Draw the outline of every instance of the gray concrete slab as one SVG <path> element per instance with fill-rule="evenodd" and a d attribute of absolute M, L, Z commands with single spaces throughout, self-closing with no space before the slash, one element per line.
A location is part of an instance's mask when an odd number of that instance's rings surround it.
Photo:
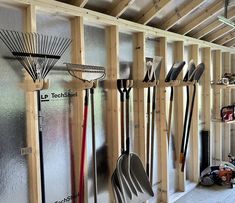
<path fill-rule="evenodd" d="M 211 187 L 207 187 L 199 185 L 199 186 L 176 201 L 173 203 L 235 203 L 235 186 L 233 190 L 227 186 L 218 186 L 216 185 Z"/>

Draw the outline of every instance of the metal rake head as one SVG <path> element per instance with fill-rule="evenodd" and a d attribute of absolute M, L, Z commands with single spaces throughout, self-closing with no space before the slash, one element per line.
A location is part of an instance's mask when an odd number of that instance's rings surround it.
<path fill-rule="evenodd" d="M 91 81 L 104 79 L 106 74 L 105 72 L 105 68 L 101 66 L 88 65 L 76 64 L 69 63 L 65 63 L 68 71 L 71 76 L 76 78 L 82 81 Z M 89 76 L 89 80 L 88 78 L 86 79 L 82 77 L 85 75 L 81 74 L 75 74 L 78 72 L 83 73 L 87 73 L 86 76 Z"/>
<path fill-rule="evenodd" d="M 36 33 L 27 33 L 9 30 L 0 29 L 0 38 L 7 47 L 23 66 L 30 75 L 34 81 L 44 79 L 49 72 L 61 57 L 71 43 L 71 39 L 53 36 L 49 36 Z"/>

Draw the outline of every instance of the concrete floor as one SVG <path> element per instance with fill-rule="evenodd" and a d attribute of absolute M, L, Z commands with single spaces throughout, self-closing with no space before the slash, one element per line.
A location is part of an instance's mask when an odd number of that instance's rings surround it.
<path fill-rule="evenodd" d="M 176 201 L 173 203 L 235 203 L 235 186 L 234 184 L 234 189 L 230 189 L 229 187 L 223 186 L 218 186 L 206 187 L 199 185 L 199 186 Z"/>

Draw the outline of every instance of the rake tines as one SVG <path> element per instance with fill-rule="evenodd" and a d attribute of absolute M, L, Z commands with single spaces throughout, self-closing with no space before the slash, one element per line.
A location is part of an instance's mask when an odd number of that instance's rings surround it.
<path fill-rule="evenodd" d="M 53 36 L 49 36 L 36 33 L 26 33 L 8 30 L 0 29 L 0 38 L 9 49 L 12 53 L 19 61 L 30 75 L 34 81 L 44 79 L 56 63 L 60 58 L 62 54 L 66 51 L 71 42 L 71 40 L 67 38 L 57 37 Z"/>
<path fill-rule="evenodd" d="M 68 71 L 71 76 L 83 81 L 90 81 L 99 80 L 104 78 L 106 74 L 105 73 L 105 68 L 101 66 L 88 65 L 76 64 L 69 63 L 65 63 Z M 90 79 L 84 79 L 82 75 L 77 75 L 76 72 L 84 73 L 88 73 L 90 77 L 88 78 Z"/>

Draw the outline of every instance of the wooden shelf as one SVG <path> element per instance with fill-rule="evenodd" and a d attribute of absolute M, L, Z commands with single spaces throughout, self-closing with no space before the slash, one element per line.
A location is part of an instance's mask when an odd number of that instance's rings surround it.
<path fill-rule="evenodd" d="M 215 88 L 224 89 L 230 89 L 235 88 L 235 84 L 231 84 L 227 85 L 222 84 L 212 83 L 211 86 Z"/>
<path fill-rule="evenodd" d="M 212 122 L 216 122 L 226 124 L 235 124 L 235 120 L 231 121 L 225 121 L 227 122 L 220 120 L 222 119 L 212 119 Z"/>

